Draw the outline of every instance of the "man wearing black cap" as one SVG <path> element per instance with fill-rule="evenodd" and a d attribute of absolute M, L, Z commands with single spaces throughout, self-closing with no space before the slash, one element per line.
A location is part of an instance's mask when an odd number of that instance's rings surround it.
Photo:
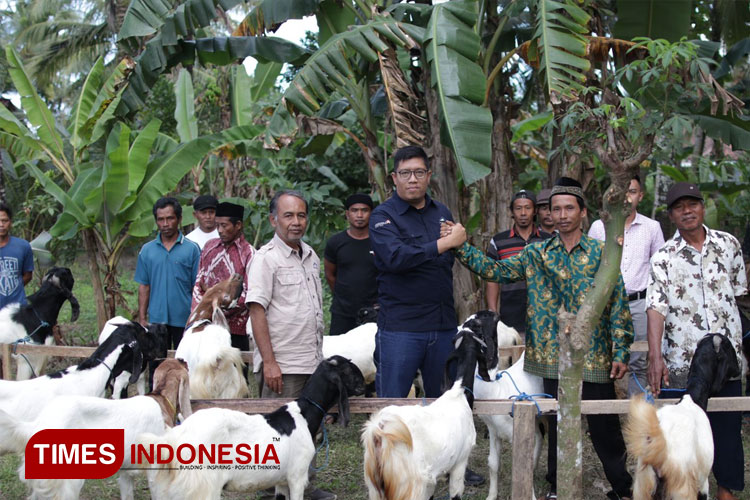
<path fill-rule="evenodd" d="M 740 315 L 735 298 L 747 294 L 748 288 L 741 248 L 737 239 L 728 233 L 711 229 L 704 225 L 705 209 L 702 193 L 694 183 L 678 182 L 669 189 L 666 200 L 670 220 L 677 226 L 677 233 L 651 258 L 651 271 L 646 295 L 648 343 L 648 378 L 653 392 L 661 397 L 680 397 L 683 392 L 673 393 L 662 388 L 682 389 L 686 387 L 688 371 L 697 343 L 708 333 L 725 335 L 734 346 L 737 356 L 741 355 L 742 332 Z M 711 412 L 707 414 L 711 425 L 714 443 L 713 471 L 718 487 L 716 498 L 720 500 L 737 500 L 731 492 L 744 490 L 744 462 L 741 433 L 742 412 Z M 739 369 L 734 379 L 729 381 L 715 396 L 741 397 L 741 383 Z"/>
<path fill-rule="evenodd" d="M 370 247 L 369 230 L 369 219 L 374 206 L 370 195 L 356 192 L 345 200 L 345 215 L 350 227 L 345 231 L 335 234 L 327 241 L 324 254 L 324 267 L 326 279 L 333 293 L 331 309 L 331 318 L 330 335 L 340 335 L 356 327 L 357 314 L 360 309 L 374 306 L 377 300 L 377 272 Z"/>
<path fill-rule="evenodd" d="M 206 244 L 201 254 L 198 274 L 193 289 L 191 310 L 195 308 L 210 287 L 237 274 L 243 277 L 243 284 L 246 282 L 247 271 L 255 251 L 251 244 L 244 239 L 243 228 L 244 208 L 236 204 L 224 202 L 218 204 L 215 216 L 217 227 L 218 238 L 211 239 Z M 245 300 L 246 288 L 243 286 L 243 290 L 234 308 L 224 311 L 230 331 L 232 346 L 241 350 L 249 351 L 249 338 L 246 331 L 246 326 L 249 316 L 249 312 L 245 306 Z"/>
<path fill-rule="evenodd" d="M 544 231 L 550 234 L 552 234 L 555 230 L 554 222 L 552 218 L 549 199 L 550 199 L 551 189 L 545 188 L 540 191 L 538 195 L 536 204 L 540 230 Z"/>
<path fill-rule="evenodd" d="M 185 237 L 197 243 L 201 250 L 210 239 L 217 238 L 219 235 L 217 231 L 215 218 L 218 201 L 214 196 L 208 195 L 201 195 L 196 198 L 193 204 L 194 216 L 199 225 Z"/>
<path fill-rule="evenodd" d="M 510 206 L 514 223 L 512 229 L 497 234 L 492 238 L 487 255 L 497 260 L 507 259 L 518 254 L 525 246 L 551 237 L 552 235 L 535 227 L 534 222 L 536 211 L 534 194 L 526 190 L 521 190 L 514 195 Z M 505 324 L 514 328 L 523 336 L 526 328 L 526 306 L 527 298 L 525 281 L 503 284 L 501 295 L 499 283 L 486 282 L 486 294 L 487 308 L 498 313 L 498 297 L 500 294 L 500 318 Z"/>
<path fill-rule="evenodd" d="M 526 246 L 516 256 L 503 260 L 490 259 L 465 241 L 465 229 L 459 224 L 441 229 L 441 234 L 449 240 L 447 244 L 458 248 L 456 255 L 462 263 L 485 280 L 504 283 L 526 280 L 528 296 L 526 342 L 524 370 L 543 379 L 545 393 L 556 395 L 558 391 L 558 358 L 559 352 L 557 314 L 560 308 L 576 314 L 591 288 L 602 257 L 603 243 L 582 233 L 581 224 L 586 212 L 581 183 L 564 176 L 557 181 L 551 192 L 550 203 L 557 233 L 552 238 Z M 614 379 L 622 378 L 626 372 L 630 346 L 633 340 L 633 328 L 623 281 L 620 275 L 608 302 L 592 334 L 589 350 L 584 354 L 582 399 L 615 399 Z M 589 434 L 606 476 L 613 489 L 606 496 L 612 499 L 623 499 L 631 496 L 632 479 L 626 468 L 626 450 L 618 415 L 587 415 Z M 543 498 L 556 500 L 557 448 L 556 416 L 549 419 L 547 480 L 551 490 Z"/>

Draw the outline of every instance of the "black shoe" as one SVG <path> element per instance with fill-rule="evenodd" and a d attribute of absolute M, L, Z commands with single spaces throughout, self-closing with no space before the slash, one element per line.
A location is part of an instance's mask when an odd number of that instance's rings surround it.
<path fill-rule="evenodd" d="M 465 471 L 465 477 L 464 475 L 465 484 L 469 486 L 478 486 L 482 485 L 486 481 L 484 477 L 468 468 Z"/>

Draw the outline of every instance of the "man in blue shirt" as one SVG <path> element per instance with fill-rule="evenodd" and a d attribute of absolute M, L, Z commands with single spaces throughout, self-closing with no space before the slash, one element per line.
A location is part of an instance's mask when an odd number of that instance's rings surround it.
<path fill-rule="evenodd" d="M 154 323 L 167 324 L 172 344 L 170 348 L 175 349 L 180 342 L 190 311 L 192 290 L 196 280 L 200 257 L 200 250 L 198 245 L 184 236 L 180 230 L 182 210 L 180 203 L 174 198 L 162 197 L 154 204 L 153 212 L 159 232 L 157 238 L 145 244 L 139 253 L 134 279 L 138 284 L 139 320 L 141 324 Z"/>
<path fill-rule="evenodd" d="M 30 244 L 25 240 L 9 235 L 12 228 L 12 211 L 9 206 L 4 203 L 0 203 L 0 308 L 13 303 L 27 304 L 24 286 L 31 280 L 34 267 L 33 256 Z"/>

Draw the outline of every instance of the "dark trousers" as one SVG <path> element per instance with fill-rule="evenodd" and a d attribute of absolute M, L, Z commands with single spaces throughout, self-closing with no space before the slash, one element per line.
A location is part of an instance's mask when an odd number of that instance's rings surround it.
<path fill-rule="evenodd" d="M 166 325 L 167 331 L 167 349 L 175 350 L 181 341 L 184 331 L 184 327 L 179 327 L 170 325 Z M 156 361 L 153 360 L 149 362 L 149 392 L 153 390 L 153 375 L 155 370 L 158 365 Z"/>
<path fill-rule="evenodd" d="M 179 327 L 175 326 L 167 325 L 168 335 L 168 340 L 171 344 L 167 349 L 176 349 L 180 342 L 182 338 L 184 331 L 184 327 Z"/>
<path fill-rule="evenodd" d="M 338 314 L 332 313 L 331 316 L 331 321 L 329 335 L 338 335 L 346 333 L 351 330 L 357 326 L 356 317 L 351 317 L 343 316 Z"/>
<path fill-rule="evenodd" d="M 744 491 L 744 457 L 741 434 L 742 422 L 742 412 L 708 412 L 707 416 L 711 425 L 714 443 L 714 460 L 712 470 L 718 485 L 730 490 L 737 491 Z M 738 397 L 742 395 L 741 380 L 728 382 L 715 396 L 726 397 Z M 685 393 L 679 392 L 668 391 L 660 392 L 659 399 L 678 398 Z"/>
<path fill-rule="evenodd" d="M 429 398 L 438 398 L 442 393 L 442 383 L 446 362 L 453 350 L 453 337 L 456 333 L 456 329 L 422 332 L 400 332 L 385 330 L 379 328 L 376 335 L 376 348 L 373 356 L 377 371 L 376 376 L 376 390 L 379 397 L 388 398 L 403 398 L 407 396 L 417 371 L 420 370 L 424 386 L 425 396 Z"/>
<path fill-rule="evenodd" d="M 244 351 L 248 352 L 250 350 L 249 341 L 249 335 L 237 335 L 233 334 L 230 335 L 231 343 L 232 347 L 239 349 L 240 351 Z M 246 381 L 248 377 L 248 365 L 243 363 L 243 375 Z"/>
<path fill-rule="evenodd" d="M 615 414 L 605 414 L 603 415 L 587 415 L 588 428 L 594 448 L 602 464 L 604 472 L 614 491 L 620 497 L 631 497 L 632 479 L 626 468 L 626 449 L 621 430 L 619 416 Z M 556 491 L 557 457 L 557 415 L 548 416 L 549 423 L 548 448 L 548 467 L 546 479 L 550 483 L 552 491 Z M 582 400 L 599 400 L 616 399 L 614 383 L 592 383 L 584 381 L 582 385 Z M 543 379 L 544 392 L 556 396 L 558 391 L 558 379 Z"/>

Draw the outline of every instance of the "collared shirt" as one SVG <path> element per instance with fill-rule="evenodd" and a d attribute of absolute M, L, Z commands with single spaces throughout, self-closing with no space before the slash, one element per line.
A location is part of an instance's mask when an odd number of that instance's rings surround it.
<path fill-rule="evenodd" d="M 378 327 L 385 330 L 422 332 L 456 328 L 457 320 L 454 306 L 452 269 L 454 258 L 451 251 L 438 254 L 437 242 L 439 238 L 441 219 L 453 221 L 452 215 L 446 206 L 426 196 L 424 207 L 418 210 L 395 194 L 372 212 L 369 224 L 369 233 L 378 273 L 378 301 L 380 308 L 378 315 Z"/>
<path fill-rule="evenodd" d="M 191 295 L 198 269 L 200 257 L 200 249 L 196 243 L 188 239 L 180 232 L 174 245 L 168 251 L 161 242 L 161 235 L 144 245 L 139 252 L 134 279 L 136 283 L 150 286 L 148 313 L 150 323 L 161 323 L 177 327 L 184 327 L 190 312 Z"/>
<path fill-rule="evenodd" d="M 246 287 L 244 285 L 251 260 L 256 250 L 245 239 L 241 233 L 237 238 L 227 245 L 223 244 L 220 238 L 213 239 L 207 242 L 201 254 L 198 273 L 192 295 L 191 310 L 195 308 L 202 299 L 207 290 L 218 283 L 227 279 L 236 273 L 243 277 L 243 290 L 237 302 L 237 307 L 224 311 L 231 334 L 236 335 L 247 335 L 246 326 L 249 316 L 249 312 L 245 304 Z"/>
<path fill-rule="evenodd" d="M 190 239 L 198 244 L 200 249 L 202 250 L 207 242 L 215 238 L 219 237 L 218 231 L 216 228 L 212 231 L 207 233 L 201 230 L 200 227 L 196 227 L 195 229 L 186 235 L 186 238 Z"/>
<path fill-rule="evenodd" d="M 600 265 L 603 244 L 583 234 L 578 244 L 568 253 L 558 234 L 545 241 L 526 246 L 517 256 L 499 261 L 488 258 L 474 247 L 464 244 L 456 253 L 460 261 L 485 280 L 504 283 L 526 280 L 528 291 L 526 346 L 524 370 L 545 378 L 558 379 L 557 311 L 561 306 L 568 312 L 576 313 L 593 284 L 595 275 Z M 584 358 L 583 381 L 597 383 L 609 383 L 612 362 L 628 363 L 630 354 L 629 350 L 633 339 L 633 326 L 621 275 L 592 335 L 591 346 Z"/>
<path fill-rule="evenodd" d="M 728 337 L 735 346 L 739 358 L 741 354 L 742 334 L 739 312 L 735 297 L 747 294 L 748 286 L 740 244 L 736 238 L 725 232 L 710 229 L 704 225 L 706 237 L 700 252 L 688 244 L 678 231 L 651 259 L 651 271 L 647 294 L 647 309 L 653 309 L 666 317 L 662 345 L 662 352 L 670 372 L 678 375 L 686 375 L 697 343 L 706 333 L 719 333 Z"/>
<path fill-rule="evenodd" d="M 656 221 L 637 212 L 634 220 L 624 232 L 624 239 L 622 257 L 620 265 L 627 293 L 630 294 L 643 291 L 647 288 L 650 269 L 650 259 L 664 244 L 664 239 L 660 224 Z M 591 225 L 588 235 L 601 241 L 605 241 L 605 228 L 601 220 L 597 220 Z"/>
<path fill-rule="evenodd" d="M 526 322 L 525 322 L 527 302 L 526 285 L 525 281 L 504 284 L 501 289 L 500 299 L 500 315 L 503 322 L 521 332 L 525 331 Z M 532 231 L 527 241 L 517 233 L 515 223 L 511 229 L 497 234 L 491 240 L 487 255 L 497 260 L 503 260 L 514 256 L 521 252 L 525 246 L 552 237 L 552 235 L 537 228 Z"/>
<path fill-rule="evenodd" d="M 322 359 L 322 339 L 324 327 L 322 300 L 322 287 L 320 279 L 320 260 L 312 248 L 304 242 L 300 242 L 301 254 L 286 244 L 275 233 L 273 239 L 257 251 L 252 259 L 248 273 L 246 303 L 257 303 L 265 308 L 271 343 L 276 361 L 284 374 L 312 374 Z M 259 372 L 262 360 L 259 350 L 254 350 L 254 371 Z"/>

